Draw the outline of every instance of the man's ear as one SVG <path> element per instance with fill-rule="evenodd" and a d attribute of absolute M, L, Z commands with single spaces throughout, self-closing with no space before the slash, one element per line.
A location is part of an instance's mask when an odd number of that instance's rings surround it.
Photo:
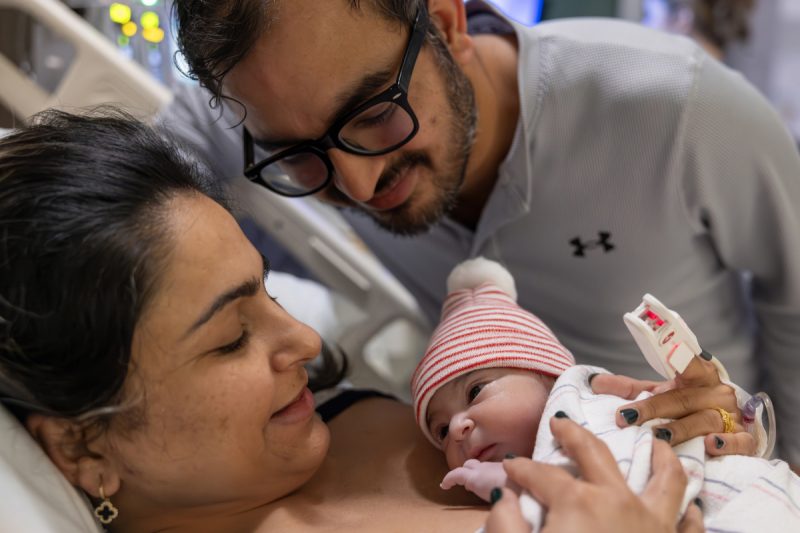
<path fill-rule="evenodd" d="M 36 442 L 40 445 L 50 459 L 72 485 L 81 489 L 95 498 L 100 498 L 100 486 L 102 483 L 105 496 L 111 496 L 119 490 L 120 480 L 117 472 L 102 450 L 104 440 L 102 436 L 96 438 L 91 443 L 87 442 L 85 426 L 67 419 L 33 413 L 29 416 L 25 424 L 27 429 Z"/>
<path fill-rule="evenodd" d="M 428 8 L 431 21 L 440 31 L 455 61 L 462 66 L 471 61 L 474 55 L 473 41 L 467 30 L 466 12 L 463 0 L 428 0 Z"/>

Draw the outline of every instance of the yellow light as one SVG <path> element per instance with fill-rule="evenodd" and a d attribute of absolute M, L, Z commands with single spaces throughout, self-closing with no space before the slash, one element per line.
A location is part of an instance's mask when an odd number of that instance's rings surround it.
<path fill-rule="evenodd" d="M 162 28 L 145 28 L 142 32 L 142 37 L 147 41 L 153 43 L 159 43 L 164 40 L 165 34 Z"/>
<path fill-rule="evenodd" d="M 123 34 L 128 37 L 132 37 L 135 36 L 138 30 L 136 23 L 131 21 L 123 25 L 121 29 Z"/>
<path fill-rule="evenodd" d="M 140 23 L 143 29 L 149 29 L 158 27 L 160 22 L 158 14 L 152 11 L 147 11 L 142 14 L 140 19 Z"/>
<path fill-rule="evenodd" d="M 109 15 L 111 20 L 116 23 L 123 25 L 129 22 L 131 18 L 131 9 L 128 5 L 119 3 L 112 3 L 109 8 Z"/>

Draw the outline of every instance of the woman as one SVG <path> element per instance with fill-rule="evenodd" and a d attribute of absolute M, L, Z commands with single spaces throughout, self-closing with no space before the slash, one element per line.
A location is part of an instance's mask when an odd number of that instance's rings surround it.
<path fill-rule="evenodd" d="M 90 117 L 51 112 L 38 117 L 32 125 L 0 141 L 0 394 L 72 485 L 87 493 L 112 531 L 262 531 L 330 530 L 473 531 L 486 520 L 486 510 L 464 493 L 445 493 L 436 487 L 448 467 L 415 428 L 410 407 L 384 397 L 351 395 L 324 409 L 332 419 L 326 424 L 315 415 L 309 384 L 317 387 L 337 381 L 336 361 L 328 354 L 322 374 L 310 379 L 304 365 L 321 352 L 320 339 L 310 328 L 294 320 L 263 289 L 268 265 L 246 239 L 202 170 L 179 148 L 145 126 L 118 114 Z M 654 416 L 667 406 L 675 412 L 671 396 L 661 395 L 662 407 L 652 404 Z M 658 523 L 658 513 L 640 506 L 636 515 Z M 709 389 L 693 396 L 708 401 L 719 393 Z M 671 487 L 686 481 L 667 475 Z"/>

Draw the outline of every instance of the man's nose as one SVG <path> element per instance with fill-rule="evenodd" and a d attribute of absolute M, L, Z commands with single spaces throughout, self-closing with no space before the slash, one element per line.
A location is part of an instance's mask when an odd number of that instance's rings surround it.
<path fill-rule="evenodd" d="M 352 200 L 358 202 L 367 202 L 374 196 L 376 187 L 385 165 L 384 157 L 378 156 L 363 156 L 347 153 L 339 149 L 329 149 L 328 154 L 334 166 L 335 173 L 333 178 L 335 186 Z"/>
<path fill-rule="evenodd" d="M 473 420 L 464 413 L 458 413 L 452 418 L 448 432 L 451 437 L 457 441 L 460 441 L 466 438 L 474 428 L 475 425 Z"/>

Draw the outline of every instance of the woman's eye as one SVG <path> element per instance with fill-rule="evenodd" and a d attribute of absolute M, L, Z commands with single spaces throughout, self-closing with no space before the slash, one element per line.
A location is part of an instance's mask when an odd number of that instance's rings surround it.
<path fill-rule="evenodd" d="M 435 434 L 438 438 L 440 442 L 444 440 L 447 436 L 449 431 L 449 426 L 445 425 L 441 425 L 437 430 Z"/>
<path fill-rule="evenodd" d="M 479 394 L 484 386 L 484 384 L 476 384 L 469 389 L 468 394 L 468 402 L 472 402 Z"/>
<path fill-rule="evenodd" d="M 221 347 L 216 350 L 222 354 L 230 354 L 235 352 L 239 350 L 245 346 L 248 340 L 249 336 L 248 331 L 244 330 L 239 338 L 235 341 L 227 345 Z"/>

